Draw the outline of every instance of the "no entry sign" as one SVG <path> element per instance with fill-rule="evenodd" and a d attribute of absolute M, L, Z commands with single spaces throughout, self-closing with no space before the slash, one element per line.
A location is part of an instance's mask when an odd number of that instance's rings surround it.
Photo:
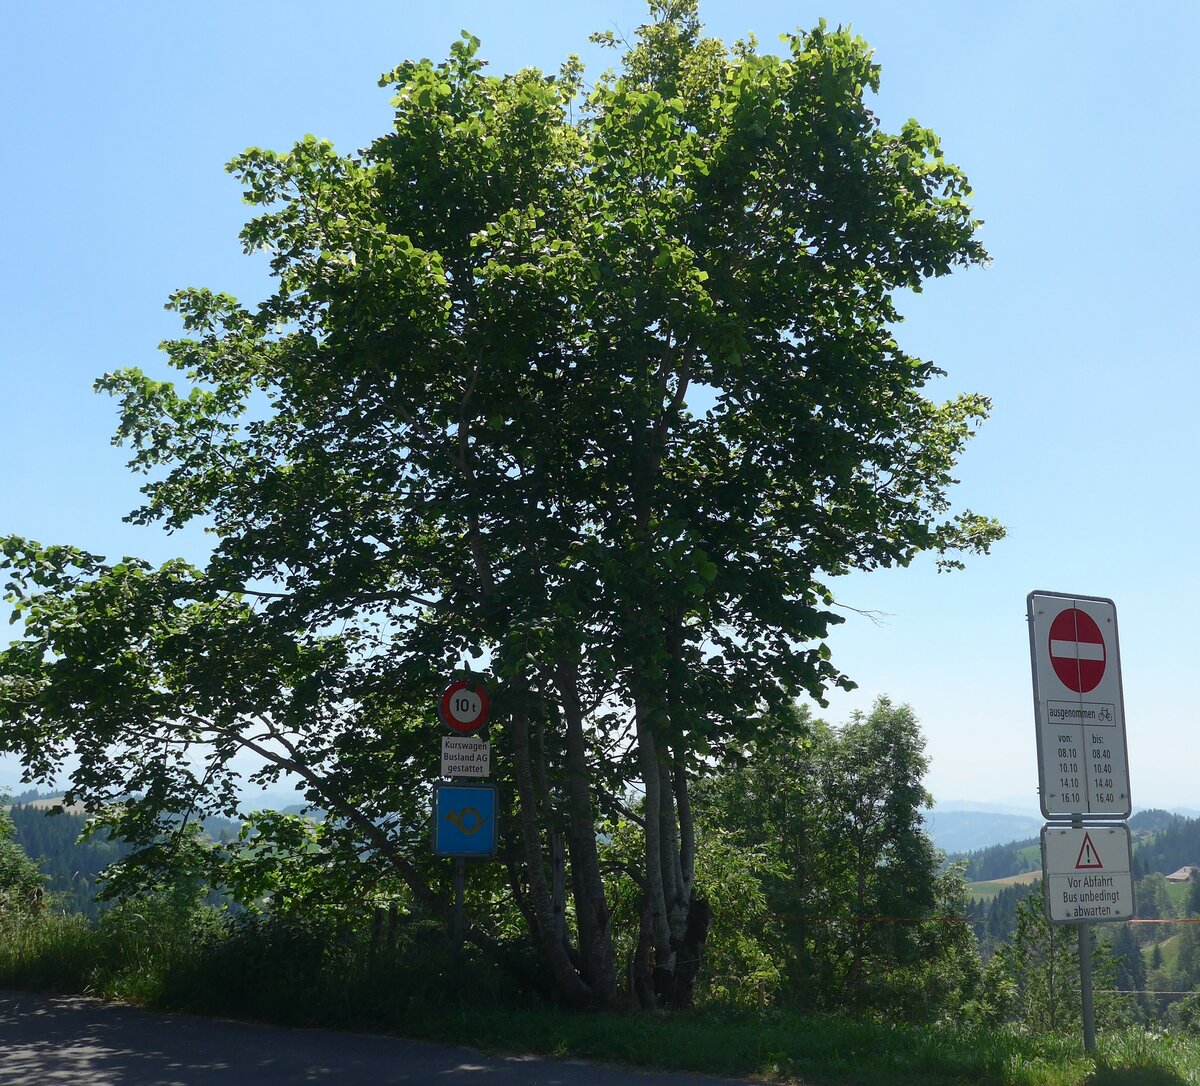
<path fill-rule="evenodd" d="M 1051 623 L 1048 635 L 1048 651 L 1055 674 L 1068 689 L 1077 693 L 1089 693 L 1102 681 L 1106 666 L 1106 646 L 1102 631 L 1091 615 L 1072 605 L 1061 610 Z"/>
<path fill-rule="evenodd" d="M 1111 599 L 1036 591 L 1029 594 L 1027 602 L 1037 730 L 1040 799 L 1043 814 L 1049 819 L 1067 816 L 1127 817 L 1131 810 L 1116 610 Z"/>

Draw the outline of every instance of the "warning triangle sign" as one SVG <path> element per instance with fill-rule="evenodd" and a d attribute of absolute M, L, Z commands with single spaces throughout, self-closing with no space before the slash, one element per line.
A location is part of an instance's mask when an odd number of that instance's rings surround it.
<path fill-rule="evenodd" d="M 1098 869 L 1103 869 L 1103 864 L 1089 834 L 1085 834 L 1075 866 L 1075 870 Z"/>

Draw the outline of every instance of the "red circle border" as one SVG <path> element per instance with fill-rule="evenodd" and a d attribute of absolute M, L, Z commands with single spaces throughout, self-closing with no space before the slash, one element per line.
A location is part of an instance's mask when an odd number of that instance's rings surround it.
<path fill-rule="evenodd" d="M 438 704 L 438 713 L 444 724 L 459 735 L 470 735 L 482 728 L 489 718 L 490 710 L 490 699 L 481 683 L 472 684 L 469 680 L 461 680 L 452 684 L 443 692 Z M 449 711 L 450 701 L 454 694 L 464 689 L 469 689 L 480 698 L 481 706 L 479 714 L 470 722 L 462 722 L 454 718 Z"/>

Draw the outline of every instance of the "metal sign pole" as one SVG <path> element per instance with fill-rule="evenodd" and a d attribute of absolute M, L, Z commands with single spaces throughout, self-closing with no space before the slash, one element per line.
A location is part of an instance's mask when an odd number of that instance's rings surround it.
<path fill-rule="evenodd" d="M 454 893 L 454 906 L 452 920 L 452 952 L 456 967 L 461 964 L 464 935 L 464 921 L 465 859 L 460 856 L 455 859 Z"/>
<path fill-rule="evenodd" d="M 1092 960 L 1090 930 L 1091 924 L 1081 923 L 1077 925 L 1083 1036 L 1085 1052 L 1090 1054 L 1095 1051 L 1096 1041 L 1092 971 Z M 1082 818 L 1073 816 L 1072 827 L 1078 830 L 1083 828 Z"/>
<path fill-rule="evenodd" d="M 1080 973 L 1084 1046 L 1087 1053 L 1094 1053 L 1096 1048 L 1096 1034 L 1093 995 L 1091 939 L 1090 934 L 1091 924 L 1081 923 L 1078 928 Z"/>

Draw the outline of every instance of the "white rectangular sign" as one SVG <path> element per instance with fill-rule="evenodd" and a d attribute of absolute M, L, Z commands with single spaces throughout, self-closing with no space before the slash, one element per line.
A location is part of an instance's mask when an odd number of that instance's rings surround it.
<path fill-rule="evenodd" d="M 473 737 L 443 736 L 442 740 L 441 757 L 441 777 L 488 777 L 490 770 L 490 742 Z"/>
<path fill-rule="evenodd" d="M 1040 802 L 1045 818 L 1079 815 L 1127 817 L 1132 809 L 1130 790 L 1116 611 L 1110 599 L 1036 591 L 1028 595 L 1028 619 L 1036 717 Z"/>
<path fill-rule="evenodd" d="M 1130 830 L 1123 824 L 1094 824 L 1080 827 L 1049 825 L 1042 828 L 1041 839 L 1045 908 L 1047 917 L 1052 923 L 1091 923 L 1131 919 L 1135 913 Z"/>

